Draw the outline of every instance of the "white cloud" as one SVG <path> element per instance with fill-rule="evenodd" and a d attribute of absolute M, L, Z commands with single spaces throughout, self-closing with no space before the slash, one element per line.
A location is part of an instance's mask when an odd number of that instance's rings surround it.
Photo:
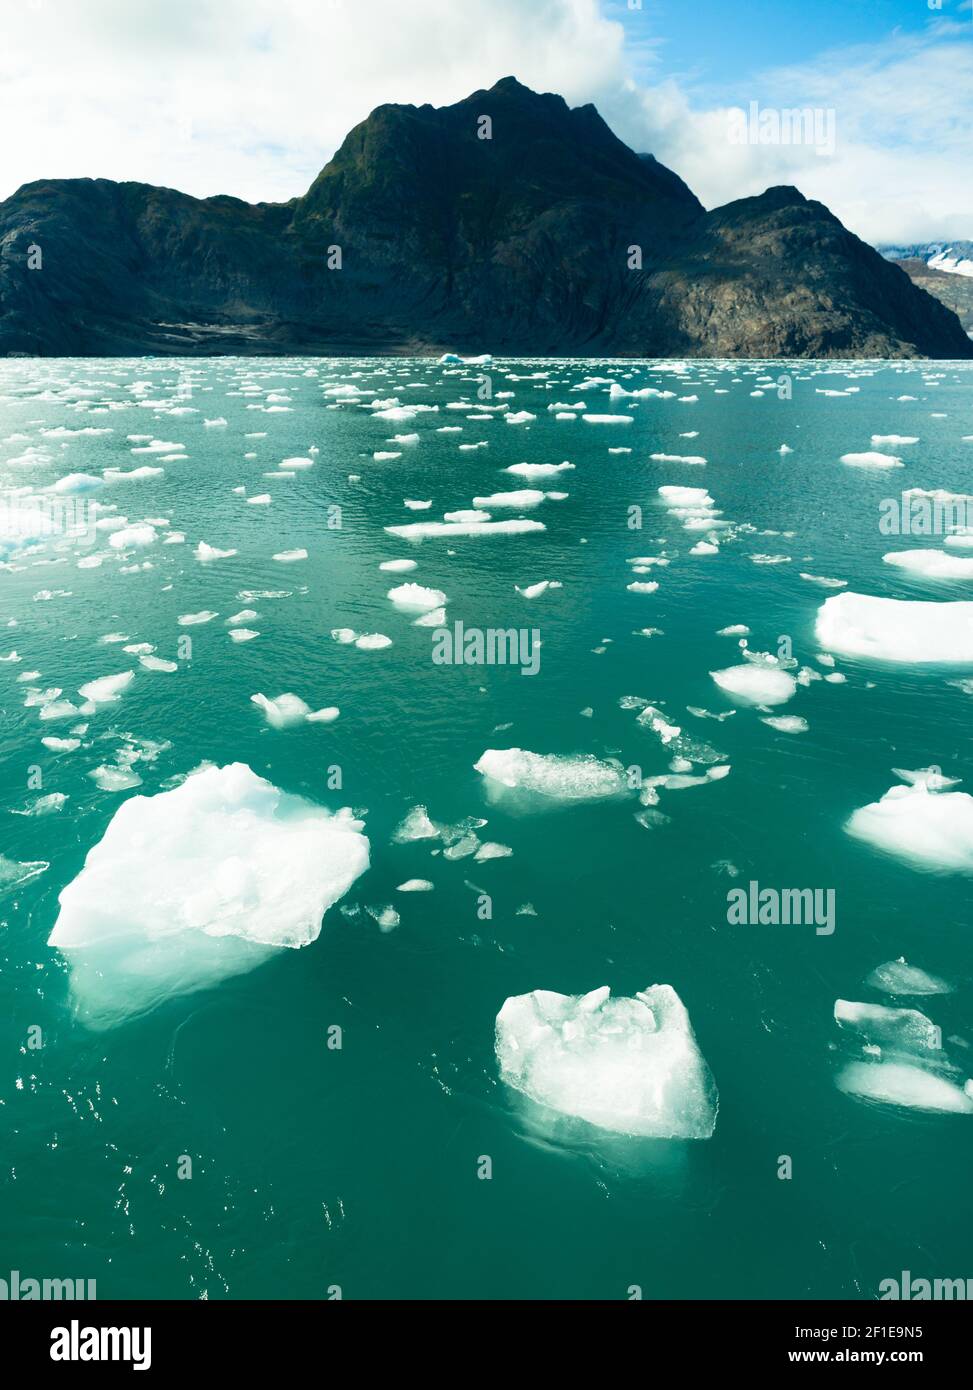
<path fill-rule="evenodd" d="M 282 200 L 303 193 L 350 129 L 382 102 L 449 104 L 512 73 L 539 90 L 553 90 L 579 101 L 610 85 L 622 68 L 623 30 L 600 14 L 596 0 L 269 0 L 30 0 L 6 7 L 0 59 L 0 120 L 6 136 L 0 149 L 0 197 L 36 178 L 97 176 L 167 185 L 201 196 L 224 192 L 252 200 Z"/>
<path fill-rule="evenodd" d="M 602 95 L 602 113 L 621 137 L 637 148 L 650 149 L 685 179 L 708 208 L 757 193 L 774 184 L 794 184 L 807 196 L 824 202 L 854 232 L 872 242 L 912 241 L 936 237 L 973 238 L 973 40 L 965 24 L 938 20 L 923 35 L 892 34 L 882 43 L 833 51 L 808 64 L 765 72 L 734 93 L 734 105 L 746 111 L 753 100 L 763 109 L 816 108 L 834 113 L 836 145 L 833 155 L 819 153 L 810 145 L 746 145 L 730 143 L 729 108 L 695 108 L 689 93 L 670 80 L 646 88 L 627 83 Z"/>
<path fill-rule="evenodd" d="M 165 184 L 200 196 L 226 191 L 249 200 L 282 200 L 302 193 L 351 128 L 381 102 L 450 103 L 511 73 L 535 89 L 558 91 L 572 104 L 593 100 L 619 135 L 638 150 L 650 150 L 687 180 L 708 207 L 757 192 L 774 183 L 791 183 L 829 205 L 852 229 L 870 240 L 917 240 L 937 235 L 973 237 L 973 45 L 967 24 L 934 19 L 922 35 L 893 34 L 877 45 L 834 52 L 802 66 L 763 74 L 731 97 L 739 106 L 821 107 L 835 110 L 838 147 L 831 157 L 803 147 L 730 144 L 727 109 L 702 106 L 691 89 L 663 77 L 647 86 L 634 82 L 622 26 L 604 16 L 596 0 L 259 0 L 50 0 L 30 0 L 6 9 L 0 67 L 0 197 L 35 178 L 97 176 Z"/>

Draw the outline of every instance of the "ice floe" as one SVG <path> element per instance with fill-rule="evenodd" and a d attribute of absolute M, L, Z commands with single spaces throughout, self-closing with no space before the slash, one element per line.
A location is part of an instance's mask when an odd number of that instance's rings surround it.
<path fill-rule="evenodd" d="M 446 603 L 446 596 L 443 591 L 426 587 L 412 583 L 406 583 L 388 591 L 387 598 L 401 611 L 415 613 L 425 613 L 440 607 Z"/>
<path fill-rule="evenodd" d="M 628 790 L 623 769 L 619 763 L 601 761 L 592 755 L 573 756 L 554 754 L 538 754 L 518 748 L 487 749 L 473 766 L 492 786 L 500 790 L 513 790 L 535 794 L 553 801 L 572 802 L 603 799 L 623 795 Z"/>
<path fill-rule="evenodd" d="M 964 792 L 940 790 L 937 781 L 908 774 L 913 780 L 891 787 L 880 800 L 855 810 L 845 827 L 849 834 L 918 867 L 942 871 L 973 873 L 973 797 Z"/>
<path fill-rule="evenodd" d="M 746 704 L 773 706 L 784 703 L 796 693 L 797 685 L 794 676 L 782 668 L 776 658 L 768 657 L 763 661 L 755 661 L 709 673 L 720 688 L 733 698 Z"/>
<path fill-rule="evenodd" d="M 921 996 L 951 993 L 953 988 L 949 983 L 924 971 L 918 967 L 909 964 L 901 957 L 896 960 L 883 963 L 874 969 L 864 982 L 876 990 L 895 996 Z"/>
<path fill-rule="evenodd" d="M 912 1064 L 899 1062 L 870 1062 L 858 1061 L 849 1063 L 836 1078 L 838 1088 L 848 1094 L 864 1099 L 913 1109 L 960 1114 L 973 1113 L 973 1098 L 952 1080 Z"/>
<path fill-rule="evenodd" d="M 821 646 L 840 655 L 904 663 L 973 664 L 973 601 L 940 602 L 905 600 L 865 595 L 850 591 L 827 598 L 818 612 L 815 629 L 817 640 Z"/>
<path fill-rule="evenodd" d="M 306 946 L 318 936 L 324 914 L 369 866 L 369 847 L 361 824 L 347 809 L 335 813 L 281 791 L 241 763 L 201 770 L 170 791 L 127 799 L 114 814 L 101 840 L 90 850 L 80 874 L 60 892 L 60 910 L 48 943 L 65 954 L 71 969 L 71 992 L 80 1015 L 90 1027 L 107 1028 L 172 996 L 203 989 L 260 964 L 281 948 Z M 132 884 L 139 885 L 138 902 L 133 903 Z"/>
<path fill-rule="evenodd" d="M 632 998 L 612 998 L 607 985 L 578 997 L 542 990 L 506 999 L 496 1019 L 496 1051 L 502 1080 L 537 1104 L 614 1133 L 657 1139 L 708 1139 L 715 1130 L 719 1097 L 714 1079 L 698 1047 L 686 1009 L 670 985 L 654 985 Z"/>
<path fill-rule="evenodd" d="M 859 468 L 884 470 L 903 467 L 903 460 L 897 456 L 891 455 L 876 451 L 857 452 L 847 453 L 841 456 L 841 463 Z"/>
<path fill-rule="evenodd" d="M 951 554 L 941 550 L 927 549 L 917 549 L 886 553 L 882 558 L 885 563 L 901 569 L 924 578 L 949 581 L 973 579 L 973 559 Z"/>
<path fill-rule="evenodd" d="M 314 711 L 304 700 L 292 693 L 288 692 L 272 699 L 258 693 L 251 696 L 251 702 L 263 711 L 268 723 L 273 727 L 279 729 L 291 727 L 305 722 L 318 723 L 330 723 L 339 716 L 339 709 L 335 707 L 327 707 Z"/>

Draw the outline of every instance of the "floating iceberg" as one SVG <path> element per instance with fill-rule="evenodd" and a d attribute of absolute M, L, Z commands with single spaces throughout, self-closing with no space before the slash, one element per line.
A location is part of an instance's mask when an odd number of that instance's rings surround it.
<path fill-rule="evenodd" d="M 446 596 L 443 591 L 426 587 L 413 583 L 406 583 L 388 591 L 387 598 L 401 611 L 416 613 L 423 613 L 441 607 L 446 601 Z"/>
<path fill-rule="evenodd" d="M 930 975 L 921 969 L 910 965 L 901 957 L 896 960 L 887 962 L 877 967 L 864 982 L 873 988 L 894 996 L 922 996 L 948 993 L 952 992 L 952 986 L 942 979 Z"/>
<path fill-rule="evenodd" d="M 973 601 L 944 602 L 901 600 L 847 592 L 829 597 L 817 612 L 816 637 L 822 647 L 845 656 L 909 663 L 973 664 Z"/>
<path fill-rule="evenodd" d="M 305 722 L 318 723 L 330 723 L 339 716 L 339 709 L 335 707 L 326 707 L 313 712 L 304 700 L 292 693 L 286 692 L 275 698 L 268 698 L 260 692 L 251 696 L 251 702 L 263 710 L 268 723 L 273 727 L 279 729 L 291 727 Z"/>
<path fill-rule="evenodd" d="M 369 848 L 362 825 L 347 809 L 335 813 L 279 790 L 242 763 L 200 770 L 171 791 L 127 799 L 115 813 L 101 841 L 90 850 L 80 874 L 59 894 L 61 909 L 48 943 L 66 955 L 71 968 L 71 991 L 80 1016 L 91 1028 L 107 1028 L 168 998 L 206 988 L 261 964 L 280 948 L 305 946 L 317 938 L 324 914 L 369 866 Z"/>
<path fill-rule="evenodd" d="M 887 553 L 882 557 L 885 563 L 931 580 L 973 580 L 973 559 L 950 554 L 943 550 L 925 549 L 917 549 Z"/>
<path fill-rule="evenodd" d="M 796 680 L 791 674 L 775 665 L 752 662 L 709 673 L 716 684 L 730 696 L 745 703 L 772 706 L 787 702 L 797 690 Z"/>
<path fill-rule="evenodd" d="M 839 1026 L 851 1029 L 866 1038 L 869 1042 L 909 1050 L 925 1050 L 938 1051 L 941 1047 L 941 1033 L 937 1026 L 918 1010 L 906 1008 L 891 1008 L 886 1006 L 838 999 L 834 1004 L 834 1017 Z"/>
<path fill-rule="evenodd" d="M 923 868 L 973 873 L 973 797 L 964 792 L 936 790 L 934 781 L 921 779 L 909 785 L 897 785 L 889 789 L 881 799 L 855 811 L 844 827 L 850 835 L 868 842 L 877 848 Z"/>
<path fill-rule="evenodd" d="M 134 673 L 129 671 L 114 675 L 102 677 L 89 682 L 79 687 L 79 694 L 87 701 L 95 705 L 116 703 L 134 678 Z"/>
<path fill-rule="evenodd" d="M 719 1094 L 709 1069 L 698 1048 L 685 1006 L 670 985 L 655 985 L 631 998 L 612 999 L 607 986 L 578 997 L 541 990 L 507 999 L 496 1019 L 496 1053 L 503 1080 L 538 1104 L 618 1134 L 656 1138 L 707 1139 L 714 1133 Z"/>
<path fill-rule="evenodd" d="M 627 789 L 624 771 L 620 764 L 600 761 L 592 755 L 571 756 L 538 754 L 517 748 L 486 750 L 474 766 L 495 788 L 535 793 L 552 800 L 569 802 L 604 799 L 624 794 Z"/>
<path fill-rule="evenodd" d="M 973 1113 L 973 1099 L 960 1087 L 946 1078 L 917 1066 L 898 1062 L 859 1062 L 848 1064 L 835 1080 L 838 1088 L 848 1094 L 875 1101 L 923 1110 L 958 1113 Z"/>
<path fill-rule="evenodd" d="M 872 469 L 887 469 L 903 467 L 903 463 L 900 457 L 875 451 L 855 453 L 847 453 L 841 456 L 841 462 L 851 466 Z"/>
<path fill-rule="evenodd" d="M 509 466 L 504 471 L 513 475 L 523 477 L 530 481 L 541 478 L 556 476 L 559 472 L 573 470 L 575 465 L 566 461 L 559 464 L 533 464 L 524 462 Z"/>
<path fill-rule="evenodd" d="M 544 523 L 527 519 L 511 519 L 502 521 L 422 522 L 384 528 L 387 533 L 408 540 L 419 540 L 437 537 L 451 537 L 502 534 L 512 535 L 546 530 Z"/>

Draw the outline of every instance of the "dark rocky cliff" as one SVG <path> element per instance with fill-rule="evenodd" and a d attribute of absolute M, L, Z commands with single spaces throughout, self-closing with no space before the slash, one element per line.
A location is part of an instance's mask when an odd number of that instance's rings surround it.
<path fill-rule="evenodd" d="M 650 156 L 635 154 L 616 138 L 591 105 L 571 110 L 557 95 L 537 95 L 510 78 L 449 108 L 382 105 L 354 129 L 302 199 L 251 206 L 229 196 L 198 200 L 168 189 L 102 180 L 43 180 L 26 185 L 0 206 L 0 352 L 68 355 L 150 353 L 421 352 L 430 351 L 647 356 L 971 357 L 973 347 L 954 314 L 851 233 L 822 205 L 782 187 L 707 213 L 681 179 Z M 30 246 L 40 247 L 42 269 L 28 268 Z"/>

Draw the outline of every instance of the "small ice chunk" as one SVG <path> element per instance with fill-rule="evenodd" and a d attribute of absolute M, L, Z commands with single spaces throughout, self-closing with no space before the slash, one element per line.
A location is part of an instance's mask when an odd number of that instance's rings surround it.
<path fill-rule="evenodd" d="M 130 789 L 141 784 L 142 780 L 138 773 L 130 768 L 113 765 L 102 765 L 95 768 L 88 773 L 89 777 L 94 780 L 100 789 L 107 792 L 118 792 Z"/>
<path fill-rule="evenodd" d="M 201 563 L 211 563 L 224 558 L 229 558 L 237 554 L 237 549 L 223 550 L 200 541 L 193 553 Z M 114 545 L 116 537 L 112 537 L 111 543 Z"/>
<path fill-rule="evenodd" d="M 793 734 L 807 732 L 809 727 L 807 721 L 803 717 L 791 715 L 762 717 L 761 722 L 780 732 Z"/>
<path fill-rule="evenodd" d="M 398 885 L 396 891 L 403 892 L 427 892 L 434 890 L 434 885 L 431 881 L 424 879 L 412 878 Z"/>
<path fill-rule="evenodd" d="M 841 463 L 855 467 L 873 469 L 889 469 L 903 467 L 903 460 L 896 456 L 874 451 L 855 453 L 847 453 L 841 456 Z"/>
<path fill-rule="evenodd" d="M 414 583 L 406 583 L 388 591 L 387 598 L 403 612 L 421 613 L 441 607 L 447 601 L 444 591 L 425 587 Z"/>
<path fill-rule="evenodd" d="M 372 906 L 366 906 L 366 911 L 376 922 L 383 933 L 390 932 L 400 925 L 400 916 L 396 909 L 389 903 L 380 907 Z"/>
<path fill-rule="evenodd" d="M 518 748 L 504 749 L 487 749 L 473 766 L 496 788 L 534 793 L 552 800 L 569 802 L 602 799 L 622 795 L 628 790 L 623 767 L 618 764 L 600 761 L 592 755 L 573 756 L 535 753 Z"/>
<path fill-rule="evenodd" d="M 529 519 L 519 518 L 499 521 L 474 520 L 447 522 L 419 522 L 401 526 L 389 526 L 384 528 L 387 533 L 408 540 L 419 541 L 424 539 L 446 537 L 497 535 L 516 535 L 547 530 L 544 523 Z"/>
<path fill-rule="evenodd" d="M 576 466 L 569 462 L 563 462 L 559 464 L 533 464 L 525 462 L 508 466 L 504 471 L 513 475 L 522 477 L 529 481 L 547 477 L 557 476 L 560 472 L 573 470 Z"/>
<path fill-rule="evenodd" d="M 875 989 L 894 996 L 920 996 L 952 993 L 952 986 L 945 981 L 907 963 L 903 957 L 893 961 L 889 961 L 875 968 L 864 982 Z"/>
<path fill-rule="evenodd" d="M 473 505 L 476 509 L 489 511 L 499 508 L 509 507 L 521 510 L 536 507 L 550 495 L 538 489 L 520 489 L 505 492 L 495 493 L 488 496 L 478 496 L 473 498 Z"/>
<path fill-rule="evenodd" d="M 540 596 L 549 589 L 560 589 L 562 586 L 559 581 L 548 581 L 544 580 L 523 587 L 515 585 L 515 590 L 523 597 L 527 599 L 532 599 Z"/>
<path fill-rule="evenodd" d="M 513 852 L 511 847 L 495 842 L 488 841 L 479 845 L 474 857 L 476 861 L 480 862 L 512 856 Z"/>
<path fill-rule="evenodd" d="M 904 956 L 899 956 L 898 960 L 885 960 L 884 965 L 877 965 L 865 982 L 875 990 L 880 990 L 884 994 L 901 995 L 952 994 L 952 985 L 932 974 L 928 974 L 915 965 L 909 965 Z"/>
<path fill-rule="evenodd" d="M 852 1062 L 836 1077 L 836 1083 L 843 1092 L 865 1099 L 919 1110 L 968 1114 L 973 1112 L 973 1100 L 964 1090 L 942 1076 L 919 1067 L 897 1062 Z"/>
<path fill-rule="evenodd" d="M 263 710 L 268 723 L 274 728 L 281 729 L 295 726 L 305 722 L 329 722 L 338 717 L 339 712 L 336 707 L 329 707 L 314 712 L 305 701 L 292 693 L 288 692 L 271 699 L 260 693 L 251 696 L 251 702 Z"/>
<path fill-rule="evenodd" d="M 918 1010 L 903 1008 L 891 1008 L 887 1006 L 839 999 L 835 1002 L 834 1017 L 839 1026 L 849 1028 L 865 1037 L 867 1041 L 910 1051 L 940 1051 L 942 1044 L 940 1029 Z"/>
<path fill-rule="evenodd" d="M 439 839 L 442 830 L 429 817 L 426 807 L 422 805 L 416 805 L 406 816 L 393 833 L 393 843 L 410 843 L 414 841 L 425 839 Z"/>
<path fill-rule="evenodd" d="M 145 523 L 116 530 L 109 536 L 109 545 L 115 549 L 144 548 L 154 543 L 157 538 L 157 533 L 154 527 Z"/>
<path fill-rule="evenodd" d="M 797 683 L 792 675 L 776 666 L 750 662 L 741 665 L 709 673 L 717 685 L 732 697 L 743 703 L 772 706 L 786 702 L 796 693 Z"/>
<path fill-rule="evenodd" d="M 495 1046 L 502 1080 L 538 1104 L 614 1133 L 660 1139 L 707 1139 L 714 1133 L 718 1106 L 717 1086 L 696 1042 L 687 1011 L 670 985 L 654 985 L 633 998 L 611 998 L 608 986 L 578 997 L 542 990 L 506 999 L 497 1017 Z"/>
<path fill-rule="evenodd" d="M 26 883 L 42 874 L 50 867 L 47 861 L 33 861 L 19 862 L 9 859 L 0 852 L 0 894 L 5 893 Z"/>
<path fill-rule="evenodd" d="M 132 670 L 114 675 L 100 678 L 87 683 L 79 688 L 79 694 L 86 700 L 96 705 L 108 704 L 117 702 L 135 676 Z"/>

